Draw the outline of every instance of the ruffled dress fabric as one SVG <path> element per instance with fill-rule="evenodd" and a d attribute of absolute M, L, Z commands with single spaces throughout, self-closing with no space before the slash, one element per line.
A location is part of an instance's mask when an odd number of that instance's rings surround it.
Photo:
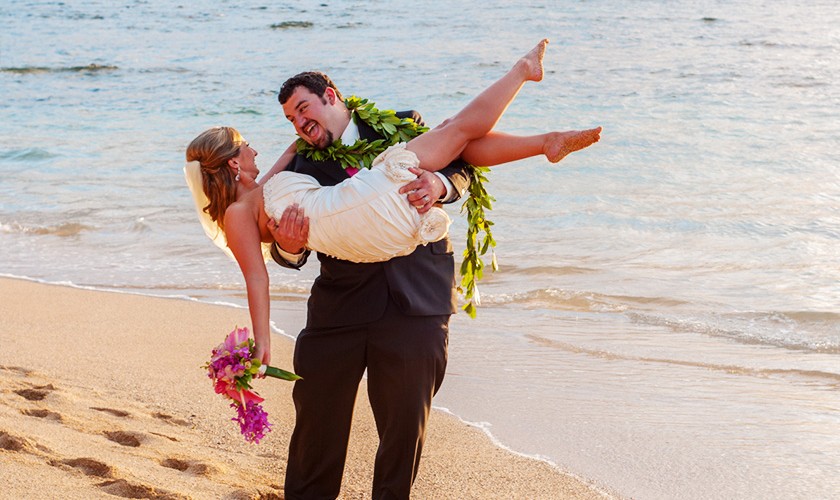
<path fill-rule="evenodd" d="M 375 159 L 371 169 L 363 169 L 352 177 L 334 186 L 321 186 L 310 176 L 289 172 L 278 173 L 263 186 L 265 212 L 270 217 L 279 219 L 288 205 L 298 203 L 310 220 L 308 248 L 340 259 L 355 262 L 379 262 L 410 254 L 417 246 L 440 240 L 446 236 L 451 221 L 445 211 L 435 206 L 422 216 L 407 200 L 405 195 L 398 192 L 403 185 L 417 177 L 407 169 L 420 166 L 415 153 L 405 149 L 405 144 L 397 144 L 389 148 Z"/>

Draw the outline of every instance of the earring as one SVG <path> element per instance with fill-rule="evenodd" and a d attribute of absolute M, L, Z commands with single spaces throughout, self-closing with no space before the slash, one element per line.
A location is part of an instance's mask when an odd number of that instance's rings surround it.
<path fill-rule="evenodd" d="M 239 181 L 241 176 L 240 173 L 241 168 L 238 165 L 237 168 L 237 173 L 235 177 L 235 181 Z"/>

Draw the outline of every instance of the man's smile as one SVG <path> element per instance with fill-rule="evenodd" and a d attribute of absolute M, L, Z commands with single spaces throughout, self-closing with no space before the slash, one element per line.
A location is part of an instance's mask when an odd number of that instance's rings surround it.
<path fill-rule="evenodd" d="M 314 122 L 308 122 L 302 129 L 302 130 L 305 134 L 311 138 L 314 138 L 315 135 L 317 135 L 318 125 L 318 123 Z"/>

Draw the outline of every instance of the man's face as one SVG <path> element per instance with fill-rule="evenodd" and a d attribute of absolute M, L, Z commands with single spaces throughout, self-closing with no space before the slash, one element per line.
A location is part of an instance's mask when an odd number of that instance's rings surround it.
<path fill-rule="evenodd" d="M 303 140 L 318 149 L 324 149 L 333 143 L 336 136 L 341 134 L 346 123 L 340 123 L 341 112 L 335 105 L 337 99 L 332 89 L 328 88 L 323 96 L 318 96 L 305 87 L 298 86 L 288 100 L 282 106 L 286 117 L 292 122 L 297 133 Z"/>

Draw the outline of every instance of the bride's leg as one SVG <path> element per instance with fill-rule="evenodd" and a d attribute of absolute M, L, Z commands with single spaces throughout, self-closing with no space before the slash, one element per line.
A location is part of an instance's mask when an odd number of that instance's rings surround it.
<path fill-rule="evenodd" d="M 492 166 L 519 160 L 542 154 L 553 163 L 558 162 L 569 153 L 583 149 L 600 140 L 601 127 L 578 131 L 552 132 L 529 136 L 516 136 L 500 132 L 492 131 L 480 138 L 470 141 L 466 146 L 460 156 L 466 162 L 474 165 L 485 166 Z"/>
<path fill-rule="evenodd" d="M 483 91 L 464 108 L 454 116 L 425 134 L 411 140 L 406 147 L 418 156 L 421 168 L 432 171 L 439 170 L 458 157 L 468 142 L 486 135 L 492 129 L 526 81 L 540 81 L 543 76 L 542 60 L 548 40 L 544 39 L 527 54 L 518 61 L 505 75 Z"/>

